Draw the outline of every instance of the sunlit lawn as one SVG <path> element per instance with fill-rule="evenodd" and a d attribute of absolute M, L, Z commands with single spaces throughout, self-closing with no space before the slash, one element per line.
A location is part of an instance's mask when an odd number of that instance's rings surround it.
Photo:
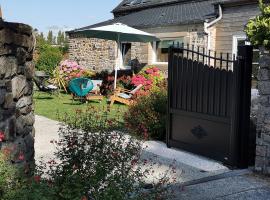
<path fill-rule="evenodd" d="M 74 114 L 76 111 L 76 109 L 80 109 L 84 110 L 85 109 L 89 106 L 94 106 L 101 109 L 101 110 L 107 108 L 108 104 L 107 99 L 106 97 L 102 102 L 96 101 L 90 101 L 87 103 L 83 103 L 77 100 L 72 102 L 72 98 L 70 94 L 66 94 L 62 93 L 60 95 L 56 94 L 50 94 L 42 92 L 37 91 L 36 90 L 34 94 L 35 108 L 35 114 L 47 117 L 54 120 L 58 120 L 62 118 L 67 114 Z M 124 105 L 119 104 L 115 104 L 111 110 L 110 111 L 109 115 L 113 118 L 116 114 L 117 112 L 117 116 L 118 116 L 124 113 L 127 109 L 128 108 Z"/>

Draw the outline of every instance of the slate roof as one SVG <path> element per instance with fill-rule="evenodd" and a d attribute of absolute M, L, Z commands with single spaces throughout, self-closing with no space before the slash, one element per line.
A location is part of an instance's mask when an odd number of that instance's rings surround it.
<path fill-rule="evenodd" d="M 195 1 L 193 0 L 124 0 L 111 12 L 116 13 L 130 10 L 142 9 L 150 7 L 157 6 L 168 5 L 172 3 L 192 1 Z"/>
<path fill-rule="evenodd" d="M 130 26 L 135 28 L 139 28 L 154 27 L 175 25 L 192 24 L 204 22 L 207 19 L 216 17 L 216 15 L 213 3 L 215 3 L 219 0 L 206 0 L 204 1 L 193 1 L 186 3 L 178 3 L 176 4 L 157 7 L 150 8 L 142 10 L 123 16 L 119 17 L 106 21 L 100 23 L 74 30 L 74 31 L 101 26 L 107 25 L 115 23 L 122 23 Z M 173 1 L 171 0 L 165 0 L 168 1 Z M 69 32 L 72 33 L 73 31 Z"/>

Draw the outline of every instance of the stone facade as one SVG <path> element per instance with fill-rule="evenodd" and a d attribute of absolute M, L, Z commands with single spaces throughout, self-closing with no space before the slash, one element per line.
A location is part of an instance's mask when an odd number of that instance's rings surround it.
<path fill-rule="evenodd" d="M 76 61 L 81 65 L 89 69 L 96 71 L 101 71 L 105 70 L 112 71 L 116 65 L 117 53 L 117 46 L 115 41 L 109 41 L 100 39 L 88 38 L 76 38 L 71 35 L 69 39 L 69 59 Z M 135 42 L 131 44 L 131 60 L 135 60 L 141 64 L 148 64 L 148 43 L 143 43 Z"/>
<path fill-rule="evenodd" d="M 269 52 L 263 51 L 262 56 L 260 60 L 260 68 L 258 76 L 258 84 L 259 96 L 258 101 L 257 124 L 257 137 L 256 158 L 256 162 L 255 167 L 256 171 L 261 172 L 266 174 L 270 174 L 270 56 Z"/>
<path fill-rule="evenodd" d="M 131 59 L 134 60 L 132 59 L 136 59 L 140 62 L 138 63 L 147 64 L 148 62 L 148 45 L 150 44 L 146 43 L 144 43 L 134 42 L 136 43 L 132 43 L 131 50 Z"/>
<path fill-rule="evenodd" d="M 7 147 L 13 147 L 14 152 L 14 162 L 17 163 L 31 162 L 34 158 L 34 138 L 35 132 L 33 126 L 34 122 L 33 93 L 33 85 L 32 78 L 34 73 L 33 52 L 35 41 L 31 27 L 27 25 L 15 23 L 11 23 L 0 21 L 0 129 L 1 133 L 4 133 L 5 139 L 0 145 L 0 149 Z M 18 159 L 18 155 L 20 155 L 23 154 L 24 159 Z"/>
<path fill-rule="evenodd" d="M 89 38 L 75 38 L 71 36 L 70 35 L 69 42 L 69 59 L 76 61 L 81 65 L 89 69 L 91 69 L 96 71 L 109 70 L 113 70 L 116 62 L 116 43 L 113 41 L 108 41 L 99 39 Z"/>

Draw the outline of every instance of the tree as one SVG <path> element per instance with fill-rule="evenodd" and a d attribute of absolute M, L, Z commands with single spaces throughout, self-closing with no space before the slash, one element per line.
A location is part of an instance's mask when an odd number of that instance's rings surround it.
<path fill-rule="evenodd" d="M 51 30 L 48 32 L 47 41 L 49 44 L 53 44 L 53 32 Z"/>
<path fill-rule="evenodd" d="M 250 20 L 247 25 L 245 30 L 249 39 L 253 45 L 258 46 L 263 46 L 268 49 L 270 49 L 270 5 L 268 5 L 264 4 L 262 0 L 259 0 L 259 6 L 261 11 L 261 15 L 260 15 L 255 18 Z"/>
<path fill-rule="evenodd" d="M 60 29 L 57 36 L 57 44 L 60 45 L 61 45 L 62 41 L 62 33 Z"/>

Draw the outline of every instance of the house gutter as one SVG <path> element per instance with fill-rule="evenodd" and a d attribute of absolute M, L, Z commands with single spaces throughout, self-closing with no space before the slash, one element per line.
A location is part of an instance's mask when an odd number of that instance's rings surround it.
<path fill-rule="evenodd" d="M 208 23 L 209 22 L 205 22 L 204 25 L 204 30 L 207 35 L 207 50 L 210 50 L 211 44 L 211 31 L 210 33 L 209 28 L 218 22 L 223 18 L 223 11 L 221 6 L 220 4 L 218 5 L 219 9 L 219 14 L 218 18 L 217 18 L 214 20 Z"/>

